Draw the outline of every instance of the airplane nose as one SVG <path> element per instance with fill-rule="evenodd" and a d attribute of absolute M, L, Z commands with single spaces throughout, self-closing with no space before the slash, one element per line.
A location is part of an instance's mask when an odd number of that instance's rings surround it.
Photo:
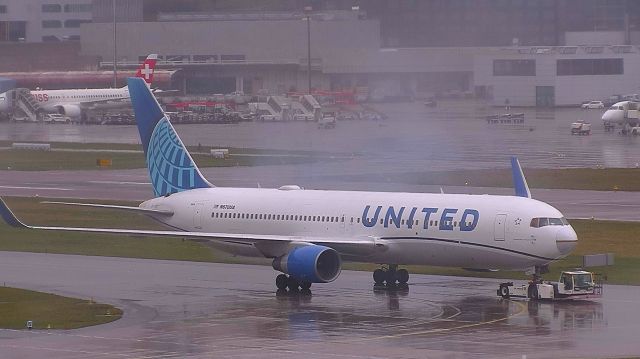
<path fill-rule="evenodd" d="M 557 231 L 556 236 L 556 244 L 559 252 L 561 256 L 565 256 L 572 252 L 575 248 L 578 240 L 577 235 L 573 228 L 569 225 L 567 226 L 563 226 Z"/>

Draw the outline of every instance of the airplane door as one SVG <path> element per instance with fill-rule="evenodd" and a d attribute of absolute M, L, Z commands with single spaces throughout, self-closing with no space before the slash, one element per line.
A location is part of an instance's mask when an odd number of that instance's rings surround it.
<path fill-rule="evenodd" d="M 202 218 L 205 206 L 204 203 L 195 203 L 194 208 L 194 225 L 195 229 L 202 229 Z"/>
<path fill-rule="evenodd" d="M 494 240 L 499 241 L 504 241 L 505 239 L 505 226 L 507 214 L 497 214 L 496 217 L 494 224 Z"/>

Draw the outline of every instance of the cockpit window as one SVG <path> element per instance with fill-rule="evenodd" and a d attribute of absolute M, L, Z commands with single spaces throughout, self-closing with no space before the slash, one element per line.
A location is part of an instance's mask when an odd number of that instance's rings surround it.
<path fill-rule="evenodd" d="M 563 225 L 562 220 L 559 218 L 549 218 L 549 225 Z"/>
<path fill-rule="evenodd" d="M 533 218 L 531 221 L 530 226 L 534 228 L 538 228 L 548 226 L 562 226 L 569 225 L 569 223 L 564 217 L 560 218 L 553 218 L 541 217 L 539 218 Z"/>

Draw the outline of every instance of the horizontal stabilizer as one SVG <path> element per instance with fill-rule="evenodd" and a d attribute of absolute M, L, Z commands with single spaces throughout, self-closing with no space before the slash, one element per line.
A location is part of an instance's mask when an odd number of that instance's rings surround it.
<path fill-rule="evenodd" d="M 148 209 L 144 208 L 127 206 L 115 205 L 96 204 L 84 203 L 61 202 L 53 201 L 44 201 L 40 203 L 47 204 L 51 204 L 73 206 L 79 206 L 97 208 L 113 209 L 118 210 L 128 211 L 135 212 L 143 214 L 151 214 L 158 215 L 171 216 L 175 213 L 171 210 L 155 209 Z"/>

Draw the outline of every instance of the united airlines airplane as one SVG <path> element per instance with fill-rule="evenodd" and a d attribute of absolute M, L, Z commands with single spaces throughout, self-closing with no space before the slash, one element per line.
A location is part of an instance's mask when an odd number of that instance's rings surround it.
<path fill-rule="evenodd" d="M 279 289 L 309 288 L 312 283 L 332 282 L 340 275 L 343 260 L 381 264 L 374 273 L 374 281 L 379 284 L 405 283 L 410 279 L 406 269 L 398 269 L 399 265 L 429 265 L 459 267 L 477 270 L 529 270 L 542 267 L 569 254 L 577 242 L 576 233 L 559 211 L 547 204 L 533 199 L 517 159 L 512 159 L 516 196 L 306 190 L 292 184 L 275 189 L 214 187 L 201 173 L 150 90 L 141 79 L 130 78 L 129 87 L 155 197 L 134 207 L 70 203 L 63 204 L 121 209 L 146 214 L 172 229 L 162 231 L 148 230 L 28 226 L 19 221 L 4 203 L 0 201 L 0 213 L 11 226 L 34 229 L 138 235 L 173 236 L 208 241 L 222 250 L 239 255 L 273 258 L 273 268 L 283 273 L 277 276 L 276 284 Z"/>

